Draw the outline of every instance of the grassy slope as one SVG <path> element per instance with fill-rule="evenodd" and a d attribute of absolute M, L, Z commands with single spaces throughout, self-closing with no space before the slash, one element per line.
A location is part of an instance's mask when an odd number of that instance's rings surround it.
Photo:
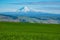
<path fill-rule="evenodd" d="M 35 23 L 36 24 L 28 23 L 15 23 L 9 22 L 11 23 L 7 22 L 0 22 L 0 40 L 60 40 L 60 24 L 37 24 Z"/>

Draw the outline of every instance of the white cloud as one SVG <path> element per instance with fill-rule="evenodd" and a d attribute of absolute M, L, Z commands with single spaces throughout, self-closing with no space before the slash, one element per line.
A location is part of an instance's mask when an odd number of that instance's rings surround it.
<path fill-rule="evenodd" d="M 1 9 L 0 7 L 0 12 L 16 12 L 17 9 L 7 8 Z"/>

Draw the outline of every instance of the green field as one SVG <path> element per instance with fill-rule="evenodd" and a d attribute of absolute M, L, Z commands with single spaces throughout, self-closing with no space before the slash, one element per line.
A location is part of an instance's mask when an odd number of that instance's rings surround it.
<path fill-rule="evenodd" d="M 31 23 L 20 23 L 6 22 L 0 22 L 0 40 L 60 40 L 60 24 L 39 24 L 33 23 L 35 24 Z"/>

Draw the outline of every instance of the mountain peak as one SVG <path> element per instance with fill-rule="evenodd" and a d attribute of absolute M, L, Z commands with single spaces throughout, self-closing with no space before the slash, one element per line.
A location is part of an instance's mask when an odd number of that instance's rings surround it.
<path fill-rule="evenodd" d="M 45 12 L 46 14 L 45 10 L 41 10 L 28 7 L 29 6 L 25 6 L 17 10 L 17 12 Z"/>
<path fill-rule="evenodd" d="M 26 6 L 21 8 L 17 11 L 20 12 L 29 12 L 30 10 L 30 8 Z"/>

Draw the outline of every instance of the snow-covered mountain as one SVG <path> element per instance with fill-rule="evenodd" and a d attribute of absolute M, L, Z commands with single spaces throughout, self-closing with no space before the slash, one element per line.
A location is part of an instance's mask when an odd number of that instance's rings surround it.
<path fill-rule="evenodd" d="M 28 12 L 32 10 L 28 7 L 26 6 L 24 7 L 23 7 L 17 10 L 17 12 Z"/>
<path fill-rule="evenodd" d="M 24 22 L 37 23 L 45 23 L 50 24 L 48 23 L 56 24 L 60 24 L 60 14 L 52 14 L 44 12 L 43 12 L 40 10 L 30 8 L 26 6 L 24 7 L 23 7 L 19 9 L 15 12 L 10 12 L 0 13 L 0 21 L 4 21 L 13 22 Z M 1 14 L 2 14 L 2 15 L 1 16 Z"/>
<path fill-rule="evenodd" d="M 47 13 L 47 11 L 45 10 L 37 9 L 31 8 L 27 6 L 23 6 L 25 7 L 22 7 L 15 12 L 40 12 Z"/>
<path fill-rule="evenodd" d="M 38 10 L 33 8 L 31 8 L 27 6 L 23 7 L 17 10 L 16 12 L 42 12 L 42 10 Z"/>

